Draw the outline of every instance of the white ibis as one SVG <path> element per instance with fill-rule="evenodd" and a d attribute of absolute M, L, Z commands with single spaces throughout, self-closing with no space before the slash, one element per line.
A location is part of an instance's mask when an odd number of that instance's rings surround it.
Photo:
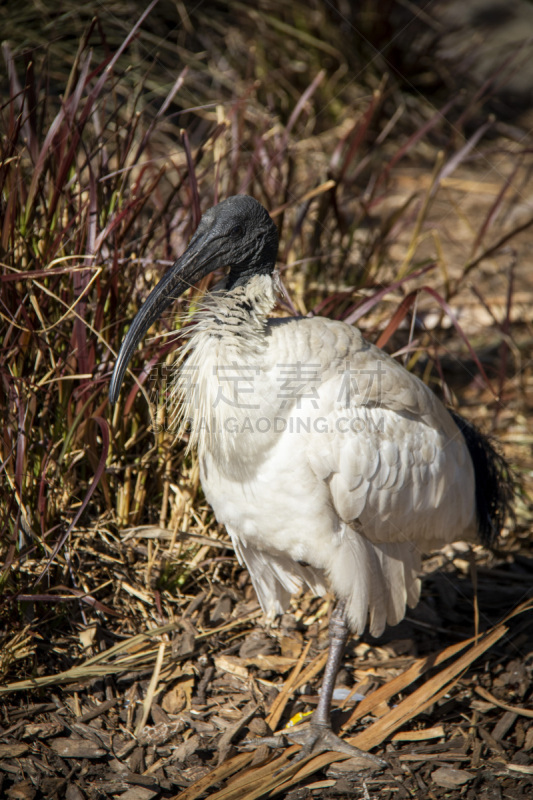
<path fill-rule="evenodd" d="M 263 610 L 272 618 L 286 609 L 291 593 L 305 584 L 318 595 L 331 588 L 338 601 L 330 622 L 330 647 L 320 698 L 312 719 L 298 737 L 307 753 L 328 750 L 364 755 L 331 732 L 330 703 L 348 632 L 381 634 L 386 624 L 395 625 L 420 598 L 420 554 L 458 539 L 479 536 L 486 544 L 499 532 L 513 494 L 504 460 L 475 428 L 447 409 L 424 383 L 345 323 L 320 317 L 279 319 L 268 317 L 276 302 L 278 231 L 264 207 L 250 196 L 237 195 L 206 211 L 187 249 L 155 287 L 133 321 L 120 350 L 110 385 L 110 401 L 115 403 L 129 361 L 138 343 L 161 313 L 192 284 L 217 268 L 229 267 L 227 277 L 203 301 L 181 349 L 175 384 L 175 402 L 181 430 L 188 426 L 191 446 L 197 446 L 203 490 L 219 521 L 226 526 L 240 562 L 247 567 Z"/>

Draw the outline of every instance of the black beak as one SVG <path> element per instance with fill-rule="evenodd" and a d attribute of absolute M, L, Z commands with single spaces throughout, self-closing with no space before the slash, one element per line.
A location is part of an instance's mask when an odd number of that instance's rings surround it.
<path fill-rule="evenodd" d="M 173 301 L 183 294 L 186 289 L 220 265 L 220 253 L 216 249 L 216 242 L 208 235 L 197 232 L 191 241 L 187 250 L 173 265 L 152 291 L 134 319 L 120 349 L 110 383 L 109 398 L 112 405 L 116 402 L 127 367 L 136 347 L 153 324 Z"/>

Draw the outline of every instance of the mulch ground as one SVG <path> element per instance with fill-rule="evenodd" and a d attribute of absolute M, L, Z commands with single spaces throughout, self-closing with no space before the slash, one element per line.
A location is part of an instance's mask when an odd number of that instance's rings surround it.
<path fill-rule="evenodd" d="M 378 640 L 368 636 L 350 641 L 339 680 L 334 720 L 345 738 L 385 759 L 388 766 L 380 770 L 364 769 L 366 763 L 329 754 L 294 763 L 297 744 L 278 748 L 249 744 L 299 718 L 314 707 L 326 651 L 329 600 L 302 595 L 274 628 L 265 627 L 246 573 L 236 569 L 231 553 L 219 545 L 203 576 L 204 591 L 177 597 L 173 617 L 136 588 L 130 564 L 144 542 L 142 532 L 122 542 L 122 563 L 114 550 L 107 553 L 116 581 L 128 585 L 133 602 L 128 614 L 107 615 L 102 605 L 92 608 L 95 624 L 83 630 L 83 652 L 76 660 L 72 653 L 72 631 L 58 634 L 55 640 L 32 641 L 37 669 L 32 679 L 2 687 L 0 740 L 0 796 L 15 800 L 39 798 L 150 800 L 160 798 L 250 798 L 280 796 L 288 798 L 451 798 L 490 800 L 533 797 L 533 708 L 530 701 L 533 664 L 532 586 L 533 562 L 520 535 L 509 536 L 496 554 L 477 548 L 473 559 L 460 546 L 426 560 L 423 600 L 407 619 Z M 86 551 L 87 569 L 106 560 L 105 547 Z M 140 611 L 145 615 L 144 634 L 128 636 L 128 623 L 141 630 Z M 157 625 L 161 610 L 171 622 Z"/>

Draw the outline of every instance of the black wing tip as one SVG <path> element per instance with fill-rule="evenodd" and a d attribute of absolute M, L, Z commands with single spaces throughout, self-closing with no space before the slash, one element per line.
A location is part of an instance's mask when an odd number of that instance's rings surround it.
<path fill-rule="evenodd" d="M 481 432 L 476 426 L 452 410 L 448 409 L 455 423 L 463 435 L 473 463 L 475 475 L 475 492 L 478 532 L 482 544 L 489 546 L 495 543 L 508 517 L 514 519 L 513 503 L 517 488 L 516 478 L 508 462 L 489 437 Z"/>

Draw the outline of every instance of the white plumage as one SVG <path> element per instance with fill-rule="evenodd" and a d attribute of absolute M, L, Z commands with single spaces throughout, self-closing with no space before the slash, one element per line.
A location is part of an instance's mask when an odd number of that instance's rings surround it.
<path fill-rule="evenodd" d="M 305 582 L 315 593 L 323 593 L 329 584 L 337 597 L 344 600 L 352 629 L 362 634 L 368 619 L 373 636 L 403 619 L 406 604 L 415 605 L 419 595 L 418 571 L 421 553 L 443 544 L 475 533 L 474 471 L 465 440 L 445 408 L 423 383 L 382 351 L 366 342 L 356 328 L 324 318 L 267 319 L 275 301 L 275 277 L 259 274 L 227 295 L 222 287 L 206 299 L 181 354 L 174 401 L 182 426 L 190 429 L 190 446 L 197 446 L 202 487 L 219 520 L 229 531 L 239 560 L 246 565 L 264 611 L 272 617 L 286 609 L 290 594 Z"/>

